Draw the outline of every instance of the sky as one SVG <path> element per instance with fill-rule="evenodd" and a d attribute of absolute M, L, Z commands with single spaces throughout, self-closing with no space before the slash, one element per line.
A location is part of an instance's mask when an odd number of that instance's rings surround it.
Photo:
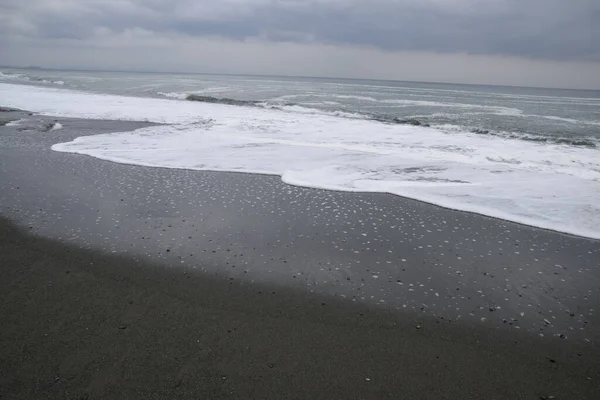
<path fill-rule="evenodd" d="M 0 65 L 35 65 L 54 68 L 87 68 L 102 69 L 341 77 L 595 89 L 600 89 L 600 1 L 596 0 L 72 0 L 0 0 Z"/>

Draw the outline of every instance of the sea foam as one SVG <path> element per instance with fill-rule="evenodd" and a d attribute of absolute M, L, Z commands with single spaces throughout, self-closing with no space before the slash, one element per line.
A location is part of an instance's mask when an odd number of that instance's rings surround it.
<path fill-rule="evenodd" d="M 600 239 L 600 151 L 592 148 L 513 140 L 467 132 L 450 132 L 440 129 L 417 126 L 385 124 L 376 121 L 306 113 L 291 109 L 270 109 L 198 102 L 92 94 L 67 90 L 7 84 L 0 84 L 2 105 L 26 109 L 46 115 L 85 118 L 146 121 L 164 124 L 128 132 L 79 137 L 73 141 L 54 145 L 53 150 L 87 155 L 115 162 L 155 167 L 278 174 L 288 184 L 343 191 L 391 193 L 459 210 L 474 212 L 534 226 Z"/>

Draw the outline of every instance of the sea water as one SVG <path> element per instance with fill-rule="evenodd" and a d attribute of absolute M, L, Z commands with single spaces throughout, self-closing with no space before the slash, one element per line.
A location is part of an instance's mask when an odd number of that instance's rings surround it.
<path fill-rule="evenodd" d="M 155 167 L 276 174 L 289 184 L 334 190 L 391 193 L 447 207 L 582 236 L 600 238 L 600 91 L 588 91 L 338 79 L 32 70 L 3 70 L 0 74 L 0 106 L 16 107 L 51 116 L 155 122 L 161 124 L 129 132 L 86 136 L 52 146 L 53 150 L 87 155 L 115 162 Z"/>

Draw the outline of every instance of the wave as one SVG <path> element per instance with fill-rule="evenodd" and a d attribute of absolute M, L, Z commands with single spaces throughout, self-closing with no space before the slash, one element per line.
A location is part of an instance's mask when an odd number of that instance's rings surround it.
<path fill-rule="evenodd" d="M 555 116 L 544 116 L 530 115 L 533 117 L 540 117 L 546 119 L 563 122 L 571 123 L 576 124 L 595 125 L 600 126 L 600 122 L 598 121 L 583 120 L 579 120 L 571 118 L 567 118 Z"/>
<path fill-rule="evenodd" d="M 161 96 L 174 99 L 185 100 L 188 95 L 184 93 L 170 92 L 158 92 L 157 94 Z"/>
<path fill-rule="evenodd" d="M 166 97 L 200 102 L 248 107 L 257 107 L 309 114 L 316 114 L 355 119 L 363 119 L 387 124 L 406 125 L 426 127 L 431 127 L 431 123 L 421 118 L 401 117 L 385 114 L 381 114 L 350 112 L 345 110 L 325 110 L 315 107 L 307 107 L 297 104 L 288 102 L 284 103 L 275 103 L 264 100 L 241 100 L 192 94 L 172 93 L 165 93 Z M 516 132 L 496 131 L 487 129 L 475 128 L 469 131 L 481 135 L 488 135 L 511 139 L 552 144 L 597 148 L 600 144 L 592 138 L 577 138 L 559 137 L 529 132 Z M 519 115 L 521 110 L 504 108 L 504 113 L 500 115 Z M 460 131 L 470 130 L 459 126 Z M 495 107 L 481 106 L 489 108 L 503 108 Z M 467 108 L 477 108 L 473 106 Z"/>
<path fill-rule="evenodd" d="M 468 109 L 479 109 L 488 110 L 494 113 L 498 113 L 500 115 L 518 115 L 522 113 L 522 110 L 515 108 L 499 106 L 493 106 L 474 104 L 451 102 L 444 102 L 419 100 L 393 99 L 381 100 L 382 103 L 405 107 L 415 106 L 438 107 Z"/>
<path fill-rule="evenodd" d="M 368 119 L 384 123 L 393 124 L 418 126 L 428 127 L 432 126 L 428 123 L 415 118 L 401 118 L 387 115 L 384 114 L 380 115 L 370 115 Z"/>
<path fill-rule="evenodd" d="M 114 162 L 168 168 L 274 174 L 289 184 L 342 191 L 391 193 L 451 208 L 593 238 L 600 238 L 600 161 L 597 149 L 575 146 L 566 151 L 560 146 L 541 146 L 533 142 L 496 139 L 488 133 L 457 132 L 453 134 L 438 128 L 383 123 L 363 118 L 348 118 L 319 114 L 302 114 L 258 107 L 231 107 L 218 103 L 94 94 L 62 89 L 24 85 L 0 84 L 0 97 L 9 106 L 49 115 L 78 118 L 147 121 L 161 124 L 133 131 L 84 136 L 52 147 L 55 151 L 83 154 Z"/>
<path fill-rule="evenodd" d="M 537 132 L 517 131 L 502 131 L 482 128 L 480 127 L 468 127 L 459 125 L 447 124 L 433 124 L 432 127 L 451 133 L 456 133 L 460 134 L 465 132 L 469 132 L 478 135 L 496 137 L 504 139 L 521 140 L 528 142 L 534 142 L 558 145 L 565 145 L 577 147 L 581 147 L 593 149 L 600 148 L 600 141 L 592 137 L 573 137 L 555 136 Z"/>
<path fill-rule="evenodd" d="M 307 107 L 295 103 L 287 102 L 283 103 L 264 100 L 240 100 L 225 97 L 221 98 L 210 96 L 192 94 L 170 93 L 159 93 L 167 97 L 199 102 L 229 105 L 247 107 L 259 107 L 269 109 L 276 109 L 284 111 L 298 112 L 304 114 L 316 114 L 333 116 L 356 119 L 363 119 L 392 124 L 420 126 L 429 127 L 428 123 L 412 118 L 402 118 L 381 114 L 382 115 L 355 112 L 351 112 L 344 110 L 325 110 L 317 108 Z"/>
<path fill-rule="evenodd" d="M 230 105 L 241 106 L 255 106 L 265 102 L 256 100 L 240 100 L 229 98 L 219 98 L 210 96 L 191 94 L 186 96 L 185 100 L 191 101 L 209 103 Z"/>
<path fill-rule="evenodd" d="M 552 136 L 525 132 L 514 132 L 498 131 L 476 128 L 471 130 L 471 132 L 480 135 L 487 135 L 500 137 L 506 139 L 515 139 L 533 142 L 552 144 L 566 145 L 578 147 L 597 148 L 600 144 L 598 141 L 592 138 L 578 137 L 571 137 L 573 138 Z"/>
<path fill-rule="evenodd" d="M 25 82 L 41 83 L 46 84 L 53 84 L 61 86 L 65 85 L 65 82 L 61 80 L 53 80 L 32 75 L 32 76 L 16 73 L 12 73 L 0 72 L 0 79 L 9 80 L 13 80 Z"/>
<path fill-rule="evenodd" d="M 393 115 L 355 112 L 344 110 L 333 110 L 318 108 L 318 103 L 313 107 L 306 107 L 311 104 L 299 104 L 288 102 L 280 102 L 284 97 L 279 97 L 277 102 L 262 100 L 239 100 L 226 97 L 217 97 L 193 94 L 179 93 L 168 93 L 158 92 L 162 96 L 175 99 L 245 107 L 256 107 L 286 111 L 304 114 L 323 115 L 354 119 L 361 119 L 393 125 L 406 125 L 426 127 L 434 127 L 450 131 L 464 133 L 465 131 L 481 135 L 495 136 L 506 139 L 522 140 L 532 142 L 592 148 L 600 148 L 600 143 L 593 138 L 585 137 L 563 137 L 534 132 L 514 132 L 500 131 L 482 128 L 471 128 L 463 126 L 447 124 L 432 124 L 431 119 L 438 117 L 460 117 L 466 113 L 457 114 L 437 113 L 429 115 L 421 115 L 413 117 L 398 117 Z M 480 108 L 502 109 L 493 114 L 506 115 L 522 115 L 520 110 L 501 107 L 480 106 Z M 444 104 L 451 104 L 445 103 L 406 101 L 413 103 Z M 547 119 L 568 120 L 564 118 L 551 116 Z M 465 108 L 477 108 L 477 105 L 465 105 Z M 482 114 L 479 112 L 471 112 L 470 114 Z M 292 98 L 291 94 L 285 98 Z M 576 121 L 569 118 L 569 122 Z"/>

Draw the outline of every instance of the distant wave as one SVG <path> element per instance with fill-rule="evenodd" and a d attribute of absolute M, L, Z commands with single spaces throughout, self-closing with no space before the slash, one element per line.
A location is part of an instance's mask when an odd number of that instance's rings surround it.
<path fill-rule="evenodd" d="M 542 143 L 566 145 L 580 147 L 597 148 L 600 143 L 591 138 L 572 138 L 560 137 L 522 132 L 510 132 L 496 131 L 476 128 L 471 130 L 471 132 L 480 135 L 488 135 L 500 137 L 507 139 L 515 139 Z"/>
<path fill-rule="evenodd" d="M 182 100 L 185 100 L 187 96 L 187 94 L 183 93 L 179 93 L 173 92 L 175 93 L 158 92 L 157 94 L 164 97 Z"/>
<path fill-rule="evenodd" d="M 255 106 L 263 102 L 262 101 L 252 100 L 240 100 L 228 98 L 224 97 L 225 98 L 219 98 L 211 96 L 198 95 L 194 94 L 189 94 L 191 95 L 187 95 L 186 100 L 191 101 L 210 103 L 222 104 L 240 106 Z"/>
<path fill-rule="evenodd" d="M 555 144 L 569 140 L 574 147 L 533 143 L 527 140 L 504 140 L 499 132 L 486 131 L 483 126 L 456 124 L 456 129 L 434 126 L 430 128 L 396 125 L 392 117 L 389 123 L 376 122 L 364 116 L 331 117 L 328 110 L 307 109 L 301 106 L 277 106 L 289 112 L 276 112 L 257 101 L 250 102 L 254 108 L 222 105 L 217 103 L 232 104 L 229 100 L 200 98 L 207 103 L 91 93 L 53 88 L 1 83 L 0 96 L 6 106 L 58 117 L 156 122 L 157 124 L 133 131 L 83 136 L 69 142 L 52 145 L 53 150 L 88 155 L 113 162 L 167 168 L 277 174 L 284 182 L 307 187 L 354 192 L 391 193 L 456 209 L 593 238 L 600 238 L 600 207 L 597 200 L 600 188 L 600 162 L 597 150 L 579 145 L 584 133 L 575 138 L 553 138 Z M 520 139 L 537 138 L 544 135 L 516 132 Z"/>
<path fill-rule="evenodd" d="M 64 85 L 65 83 L 64 81 L 58 80 L 55 81 L 35 76 L 29 76 L 21 74 L 15 73 L 10 73 L 0 72 L 0 79 L 9 80 L 13 80 L 25 82 L 29 82 L 49 84 Z"/>
<path fill-rule="evenodd" d="M 317 108 L 305 107 L 295 103 L 285 102 L 287 103 L 274 103 L 263 100 L 241 100 L 224 97 L 225 98 L 192 94 L 184 95 L 186 100 L 191 101 L 228 105 L 258 107 L 272 109 L 280 109 L 284 111 L 293 111 L 305 113 L 316 113 L 326 115 L 330 115 L 349 118 L 370 120 L 384 123 L 419 126 L 429 127 L 428 123 L 412 118 L 402 118 L 381 114 L 367 114 L 352 112 L 348 112 L 344 110 L 322 110 Z M 170 94 L 162 94 L 167 97 L 180 98 L 181 94 L 172 93 Z"/>
<path fill-rule="evenodd" d="M 373 114 L 350 112 L 343 110 L 325 110 L 311 107 L 307 107 L 294 103 L 287 102 L 283 103 L 275 103 L 264 100 L 241 100 L 224 97 L 222 98 L 211 96 L 177 93 L 158 93 L 166 97 L 181 99 L 191 101 L 247 107 L 256 107 L 303 113 L 304 114 L 317 114 L 334 116 L 353 119 L 364 119 L 389 124 L 420 126 L 425 127 L 430 127 L 431 125 L 426 119 L 410 117 L 400 117 L 384 114 Z M 579 147 L 596 148 L 600 146 L 600 143 L 591 138 L 576 138 L 560 137 L 529 132 L 515 132 L 497 131 L 486 129 L 457 126 L 455 130 L 464 132 L 467 131 L 480 135 L 487 135 L 499 137 L 506 139 L 512 139 L 552 144 L 566 145 Z"/>

